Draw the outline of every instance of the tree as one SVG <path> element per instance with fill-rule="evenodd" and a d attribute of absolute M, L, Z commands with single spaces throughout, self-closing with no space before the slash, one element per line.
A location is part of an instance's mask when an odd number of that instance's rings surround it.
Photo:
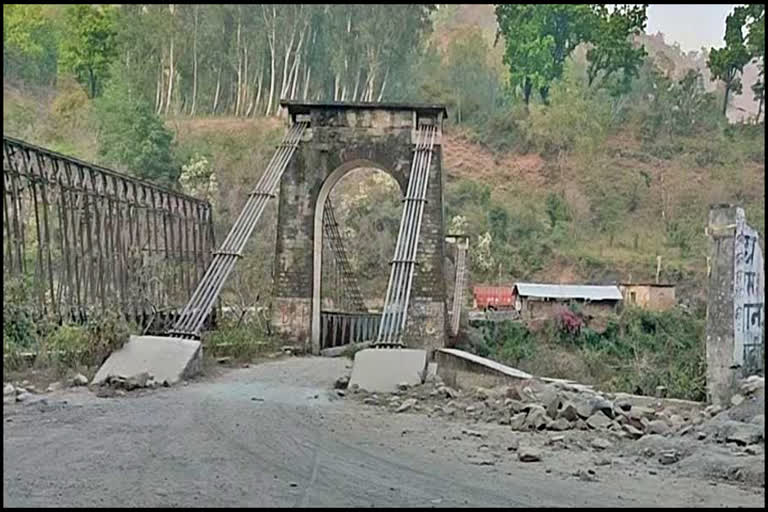
<path fill-rule="evenodd" d="M 758 79 L 752 87 L 752 90 L 755 95 L 754 99 L 758 102 L 758 110 L 756 116 L 756 121 L 759 122 L 764 102 L 765 85 L 764 72 L 765 36 L 765 25 L 764 18 L 765 4 L 751 4 L 747 6 L 736 8 L 743 11 L 747 33 L 747 46 L 750 52 L 752 58 L 757 60 L 758 72 Z"/>
<path fill-rule="evenodd" d="M 136 92 L 122 65 L 113 66 L 113 74 L 103 95 L 95 101 L 94 107 L 98 128 L 99 151 L 102 157 L 138 177 L 167 185 L 175 183 L 179 175 L 178 166 L 174 163 L 171 149 L 173 136 L 156 114 L 152 104 L 144 97 Z"/>
<path fill-rule="evenodd" d="M 587 51 L 588 69 L 588 83 L 591 87 L 596 78 L 601 77 L 600 83 L 607 87 L 615 97 L 629 92 L 631 80 L 638 76 L 638 71 L 647 53 L 643 46 L 635 47 L 630 37 L 644 31 L 647 18 L 646 5 L 618 5 L 610 13 L 606 5 L 596 6 L 596 28 L 590 35 L 589 39 L 593 46 Z M 620 71 L 622 76 L 615 77 Z M 615 80 L 609 82 L 610 77 Z"/>
<path fill-rule="evenodd" d="M 115 9 L 109 6 L 101 6 L 95 7 L 90 5 L 76 4 L 68 8 L 66 14 L 66 25 L 61 44 L 60 63 L 62 69 L 73 72 L 80 83 L 86 86 L 92 98 L 99 95 L 108 76 L 111 62 L 117 57 Z"/>
<path fill-rule="evenodd" d="M 35 83 L 47 84 L 55 80 L 57 51 L 53 24 L 40 5 L 3 4 L 3 49 L 4 77 L 17 77 Z"/>
<path fill-rule="evenodd" d="M 596 20 L 593 8 L 587 4 L 504 4 L 495 6 L 498 26 L 497 37 L 504 35 L 505 45 L 504 63 L 510 68 L 511 85 L 522 88 L 524 102 L 528 105 L 531 93 L 534 89 L 538 91 L 542 99 L 546 103 L 552 81 L 562 76 L 564 63 L 578 44 L 588 40 Z"/>
<path fill-rule="evenodd" d="M 745 40 L 742 30 L 745 20 L 746 11 L 737 8 L 726 18 L 725 47 L 711 50 L 707 63 L 712 75 L 712 80 L 722 80 L 725 86 L 722 115 L 726 115 L 729 97 L 730 93 L 740 94 L 742 90 L 740 76 L 744 67 L 751 59 L 751 55 L 745 44 Z"/>

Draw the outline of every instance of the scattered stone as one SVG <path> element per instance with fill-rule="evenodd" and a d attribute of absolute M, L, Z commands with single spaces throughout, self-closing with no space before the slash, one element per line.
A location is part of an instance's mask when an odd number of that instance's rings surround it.
<path fill-rule="evenodd" d="M 88 381 L 87 377 L 86 377 L 80 373 L 79 373 L 74 376 L 72 380 L 72 384 L 75 386 L 85 386 L 87 385 L 89 381 Z"/>
<path fill-rule="evenodd" d="M 558 412 L 558 418 L 562 418 L 568 421 L 575 421 L 579 419 L 579 415 L 576 407 L 573 403 L 569 402 L 564 402 L 561 409 Z"/>
<path fill-rule="evenodd" d="M 477 410 L 477 407 L 473 405 L 470 405 L 465 408 L 465 412 L 467 413 L 471 413 Z"/>
<path fill-rule="evenodd" d="M 526 416 L 526 412 L 522 412 L 512 416 L 510 419 L 510 427 L 514 430 L 521 430 L 525 424 Z"/>
<path fill-rule="evenodd" d="M 13 385 L 9 383 L 4 385 L 3 392 L 3 393 L 4 398 L 6 396 L 15 395 L 16 391 L 16 389 Z"/>
<path fill-rule="evenodd" d="M 462 429 L 461 433 L 469 436 L 482 438 L 486 435 L 483 433 L 478 431 L 467 429 Z"/>
<path fill-rule="evenodd" d="M 613 405 L 610 401 L 600 397 L 595 397 L 589 402 L 592 407 L 592 414 L 590 414 L 590 417 L 594 415 L 596 412 L 600 411 L 609 418 L 613 419 L 614 411 Z"/>
<path fill-rule="evenodd" d="M 750 445 L 745 448 L 745 452 L 749 455 L 757 455 L 760 453 L 760 449 L 758 445 Z"/>
<path fill-rule="evenodd" d="M 572 475 L 584 481 L 597 481 L 594 470 L 577 469 Z"/>
<path fill-rule="evenodd" d="M 696 435 L 697 440 L 702 440 L 706 439 L 707 435 L 707 433 L 699 431 Z"/>
<path fill-rule="evenodd" d="M 346 393 L 343 389 L 336 389 L 336 394 L 340 397 L 344 397 Z"/>
<path fill-rule="evenodd" d="M 764 437 L 762 428 L 754 424 L 740 423 L 736 423 L 725 436 L 726 443 L 734 443 L 743 446 L 754 444 L 760 442 Z"/>
<path fill-rule="evenodd" d="M 335 389 L 345 389 L 348 387 L 349 383 L 349 376 L 342 376 L 335 381 L 334 386 Z"/>
<path fill-rule="evenodd" d="M 693 428 L 693 425 L 688 425 L 684 427 L 678 432 L 679 437 L 680 436 L 684 436 L 691 432 Z"/>
<path fill-rule="evenodd" d="M 667 388 L 661 385 L 656 387 L 655 392 L 656 390 L 656 395 L 654 395 L 658 398 L 663 398 L 667 396 Z"/>
<path fill-rule="evenodd" d="M 669 465 L 677 462 L 680 458 L 680 453 L 676 450 L 669 450 L 663 452 L 659 455 L 658 462 L 663 465 Z"/>
<path fill-rule="evenodd" d="M 581 402 L 576 405 L 576 409 L 577 413 L 580 418 L 585 419 L 589 418 L 592 414 L 592 404 L 585 402 Z"/>
<path fill-rule="evenodd" d="M 515 413 L 522 411 L 524 407 L 525 407 L 523 403 L 517 400 L 510 398 L 506 398 L 504 401 L 504 406 L 510 410 Z"/>
<path fill-rule="evenodd" d="M 518 459 L 522 462 L 536 462 L 541 461 L 541 455 L 540 451 L 530 446 L 527 446 L 518 448 Z"/>
<path fill-rule="evenodd" d="M 538 405 L 530 405 L 528 413 L 525 420 L 525 426 L 533 429 L 538 430 L 544 427 L 548 422 L 547 418 L 547 414 L 545 410 L 542 406 Z"/>
<path fill-rule="evenodd" d="M 652 434 L 665 435 L 669 432 L 669 428 L 665 422 L 661 420 L 653 420 L 648 423 L 646 430 L 646 434 Z"/>
<path fill-rule="evenodd" d="M 614 404 L 615 408 L 622 411 L 627 412 L 631 410 L 632 406 L 631 402 L 627 400 L 617 400 Z"/>
<path fill-rule="evenodd" d="M 510 417 L 507 415 L 505 415 L 498 419 L 498 424 L 501 425 L 510 425 Z"/>
<path fill-rule="evenodd" d="M 410 387 L 410 385 L 406 382 L 401 382 L 397 385 L 397 389 L 401 390 L 402 391 L 407 391 Z"/>
<path fill-rule="evenodd" d="M 623 431 L 627 433 L 631 439 L 638 439 L 643 436 L 643 431 L 640 430 L 636 428 L 629 424 L 623 424 L 622 427 Z"/>
<path fill-rule="evenodd" d="M 479 387 L 475 389 L 475 397 L 480 400 L 487 400 L 489 396 L 489 392 L 486 388 Z"/>
<path fill-rule="evenodd" d="M 556 435 L 552 436 L 548 439 L 547 444 L 552 445 L 564 441 L 565 437 L 564 435 Z"/>
<path fill-rule="evenodd" d="M 264 400 L 264 398 L 258 397 L 251 397 L 251 400 L 254 401 L 259 401 L 263 402 Z"/>
<path fill-rule="evenodd" d="M 586 422 L 590 428 L 595 429 L 606 428 L 611 422 L 609 418 L 600 410 L 589 417 Z"/>
<path fill-rule="evenodd" d="M 575 428 L 579 429 L 580 430 L 588 430 L 588 425 L 580 418 L 579 417 L 574 424 Z"/>
<path fill-rule="evenodd" d="M 370 405 L 374 405 L 376 404 L 376 400 L 371 397 L 368 397 L 363 400 L 364 405 L 365 404 Z"/>
<path fill-rule="evenodd" d="M 595 461 L 595 465 L 598 466 L 604 466 L 611 465 L 612 463 L 610 459 L 606 457 L 600 457 Z"/>
<path fill-rule="evenodd" d="M 471 456 L 469 459 L 470 464 L 479 465 L 495 465 L 495 461 L 493 458 L 483 457 L 479 457 Z"/>
<path fill-rule="evenodd" d="M 722 407 L 713 404 L 707 407 L 706 407 L 704 412 L 708 414 L 710 417 L 714 417 L 722 411 Z"/>
<path fill-rule="evenodd" d="M 757 375 L 752 375 L 741 381 L 740 388 L 742 394 L 747 395 L 754 393 L 758 388 L 764 388 L 764 378 Z"/>
<path fill-rule="evenodd" d="M 604 438 L 599 438 L 599 437 L 592 440 L 591 445 L 594 449 L 599 450 L 603 450 L 612 447 L 612 443 Z"/>
<path fill-rule="evenodd" d="M 740 405 L 744 400 L 743 396 L 739 394 L 736 394 L 731 397 L 730 402 L 733 407 Z"/>
<path fill-rule="evenodd" d="M 232 357 L 228 356 L 223 356 L 225 357 L 220 357 L 216 358 L 216 362 L 219 364 L 227 364 L 231 362 L 232 361 Z"/>
<path fill-rule="evenodd" d="M 46 392 L 53 392 L 61 389 L 63 385 L 59 382 L 53 382 L 46 388 Z"/>
<path fill-rule="evenodd" d="M 447 386 L 440 386 L 437 390 L 447 398 L 454 399 L 452 398 L 457 398 L 459 395 L 457 391 Z"/>
<path fill-rule="evenodd" d="M 509 442 L 507 449 L 509 451 L 517 451 L 519 447 L 519 439 L 517 438 L 512 438 Z"/>
<path fill-rule="evenodd" d="M 25 391 L 25 392 L 22 393 L 16 396 L 15 400 L 18 402 L 24 402 L 34 397 L 35 396 L 31 393 Z"/>
<path fill-rule="evenodd" d="M 567 430 L 571 428 L 571 423 L 564 418 L 559 418 L 559 419 L 551 421 L 547 424 L 547 430 L 562 431 Z"/>

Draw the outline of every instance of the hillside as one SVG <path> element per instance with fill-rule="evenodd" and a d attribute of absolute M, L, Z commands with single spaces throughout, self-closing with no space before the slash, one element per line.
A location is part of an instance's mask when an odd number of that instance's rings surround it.
<path fill-rule="evenodd" d="M 473 234 L 470 262 L 473 282 L 509 282 L 526 279 L 566 282 L 602 282 L 650 280 L 655 276 L 657 256 L 662 258 L 661 280 L 677 283 L 682 301 L 701 304 L 706 270 L 706 238 L 703 233 L 709 203 L 726 201 L 744 204 L 750 221 L 764 234 L 764 125 L 726 125 L 714 103 L 717 97 L 680 81 L 686 69 L 702 69 L 704 89 L 713 89 L 701 53 L 685 53 L 666 43 L 662 34 L 640 36 L 651 55 L 629 93 L 617 99 L 584 87 L 582 47 L 567 64 L 563 79 L 552 87 L 550 105 L 532 102 L 529 112 L 505 87 L 509 72 L 502 63 L 502 44 L 494 47 L 495 19 L 492 5 L 444 5 L 433 15 L 434 31 L 417 67 L 402 72 L 399 94 L 408 89 L 407 101 L 445 102 L 450 110 L 443 143 L 446 222 Z M 3 132 L 64 153 L 129 172 L 145 172 L 144 165 L 154 161 L 143 153 L 146 140 L 129 140 L 136 132 L 134 104 L 120 110 L 131 96 L 128 78 L 111 82 L 113 98 L 90 100 L 83 86 L 63 73 L 53 86 L 4 78 Z M 283 121 L 256 113 L 235 116 L 230 104 L 223 114 L 175 115 L 150 104 L 144 111 L 141 128 L 153 125 L 158 139 L 173 139 L 159 155 L 167 158 L 164 170 L 173 182 L 189 168 L 199 168 L 215 177 L 218 184 L 210 198 L 215 205 L 217 238 L 223 237 L 281 137 Z M 399 215 L 397 193 L 369 174 L 358 173 L 342 181 L 332 196 L 348 234 L 353 267 L 362 276 L 368 295 L 379 296 L 388 272 L 387 259 L 396 238 Z M 264 232 L 249 248 L 252 258 L 244 263 L 234 288 L 249 292 L 268 289 L 273 263 L 274 207 L 265 211 Z M 105 119 L 118 126 L 108 148 L 101 139 Z M 209 90 L 218 97 L 215 79 L 208 81 Z M 131 158 L 119 159 L 126 145 Z M 376 244 L 370 233 L 387 242 Z"/>

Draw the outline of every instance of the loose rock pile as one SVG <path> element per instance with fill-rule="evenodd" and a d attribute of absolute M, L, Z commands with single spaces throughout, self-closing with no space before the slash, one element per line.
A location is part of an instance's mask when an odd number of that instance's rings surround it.
<path fill-rule="evenodd" d="M 423 385 L 411 387 L 403 384 L 394 393 L 370 393 L 360 389 L 349 389 L 347 395 L 366 404 L 383 407 L 394 413 L 409 411 L 423 411 L 430 415 L 504 425 L 515 431 L 549 431 L 560 432 L 571 430 L 602 432 L 612 437 L 636 440 L 652 435 L 667 437 L 683 436 L 700 441 L 709 440 L 721 443 L 734 443 L 739 446 L 752 446 L 751 451 L 762 451 L 762 447 L 755 448 L 756 444 L 764 442 L 764 380 L 760 377 L 754 376 L 742 381 L 740 398 L 734 401 L 737 405 L 724 411 L 716 407 L 675 406 L 664 400 L 646 400 L 646 405 L 639 405 L 630 399 L 600 393 L 584 388 L 567 387 L 558 383 L 545 383 L 535 379 L 522 381 L 518 384 L 488 389 L 479 387 L 472 390 L 457 390 L 446 385 L 436 376 Z M 661 455 L 662 464 L 673 464 L 680 456 L 669 452 Z M 593 449 L 606 449 L 611 443 L 603 439 L 595 439 Z M 345 387 L 347 382 L 341 378 L 336 384 L 337 389 Z"/>
<path fill-rule="evenodd" d="M 39 390 L 32 384 L 29 381 L 25 380 L 19 384 L 7 383 L 4 386 L 3 401 L 4 405 L 20 402 L 33 402 L 42 398 Z M 52 392 L 61 389 L 67 385 L 74 387 L 80 386 L 84 386 L 88 384 L 88 378 L 78 372 L 68 383 L 55 382 L 47 387 L 46 392 Z"/>

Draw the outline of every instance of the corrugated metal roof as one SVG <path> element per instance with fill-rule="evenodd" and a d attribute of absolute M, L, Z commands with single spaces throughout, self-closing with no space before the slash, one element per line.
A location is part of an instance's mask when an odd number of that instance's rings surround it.
<path fill-rule="evenodd" d="M 618 287 L 614 285 L 572 285 L 550 284 L 522 283 L 516 283 L 518 295 L 526 297 L 554 298 L 563 299 L 609 300 L 622 300 L 622 295 Z"/>

